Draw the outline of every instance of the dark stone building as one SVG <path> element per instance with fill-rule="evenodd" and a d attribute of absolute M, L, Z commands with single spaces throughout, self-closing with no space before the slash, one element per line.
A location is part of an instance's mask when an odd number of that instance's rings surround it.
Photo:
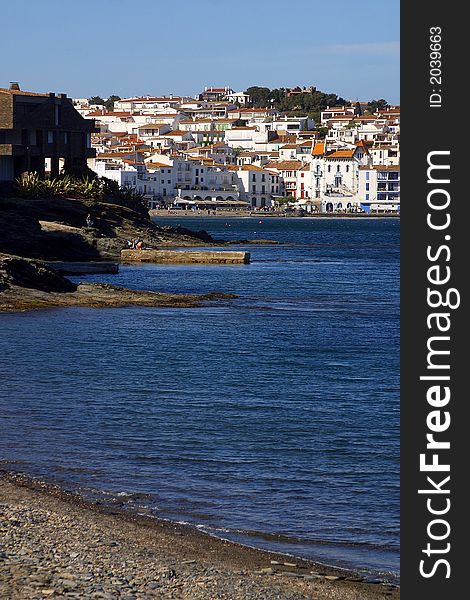
<path fill-rule="evenodd" d="M 86 168 L 87 159 L 95 156 L 95 150 L 91 148 L 91 133 L 97 131 L 93 120 L 84 119 L 75 109 L 71 100 L 64 93 L 57 96 L 53 93 L 43 94 L 21 91 L 18 84 L 12 83 L 9 89 L 0 88 L 0 183 L 9 182 L 27 172 L 35 172 L 44 177 L 46 158 L 50 168 L 50 176 L 57 176 L 61 168 L 66 172 L 76 172 Z"/>

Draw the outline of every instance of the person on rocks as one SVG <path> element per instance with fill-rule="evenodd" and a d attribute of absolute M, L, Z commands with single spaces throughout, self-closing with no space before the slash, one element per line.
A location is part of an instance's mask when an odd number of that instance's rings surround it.
<path fill-rule="evenodd" d="M 86 225 L 89 229 L 90 228 L 93 226 L 93 221 L 90 213 L 88 213 L 86 217 Z"/>

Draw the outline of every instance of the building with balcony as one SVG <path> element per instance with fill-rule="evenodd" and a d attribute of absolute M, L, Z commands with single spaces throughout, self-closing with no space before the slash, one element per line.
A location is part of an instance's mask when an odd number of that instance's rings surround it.
<path fill-rule="evenodd" d="M 299 197 L 297 188 L 298 182 L 298 172 L 305 164 L 298 160 L 285 160 L 283 161 L 271 161 L 266 164 L 266 168 L 278 175 L 280 184 L 279 189 L 279 195 L 292 196 L 295 200 Z"/>
<path fill-rule="evenodd" d="M 235 93 L 230 87 L 226 86 L 224 87 L 205 87 L 204 91 L 199 94 L 199 100 L 212 101 L 218 101 L 223 99 Z"/>
<path fill-rule="evenodd" d="M 44 94 L 32 92 L 22 91 L 17 83 L 12 83 L 9 89 L 0 88 L 0 182 L 11 182 L 23 174 L 29 172 L 37 172 L 40 176 L 44 176 L 48 165 L 51 176 L 57 176 L 62 168 L 64 172 L 76 172 L 87 168 L 87 159 L 95 157 L 95 150 L 91 146 L 91 133 L 97 131 L 93 120 L 83 118 L 74 107 L 72 101 L 64 93 L 57 96 L 53 93 Z"/>
<path fill-rule="evenodd" d="M 250 164 L 251 165 L 239 165 L 229 167 L 234 176 L 234 181 L 239 191 L 240 199 L 246 202 L 251 208 L 268 208 L 272 206 L 274 200 L 280 196 L 280 189 L 282 185 L 278 174 L 261 167 Z"/>
<path fill-rule="evenodd" d="M 399 165 L 370 165 L 359 167 L 359 188 L 358 197 L 361 209 L 367 212 L 378 210 L 383 211 L 389 210 L 396 211 L 400 210 L 400 169 Z"/>

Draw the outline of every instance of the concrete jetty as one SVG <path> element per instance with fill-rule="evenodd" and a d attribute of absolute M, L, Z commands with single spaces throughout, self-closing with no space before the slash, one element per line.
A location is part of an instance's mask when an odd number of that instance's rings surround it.
<path fill-rule="evenodd" d="M 126 249 L 121 251 L 121 262 L 144 262 L 157 263 L 180 264 L 194 264 L 198 263 L 209 264 L 250 264 L 250 253 L 241 251 L 223 251 L 201 250 L 165 250 L 145 249 L 141 250 L 135 249 Z"/>
<path fill-rule="evenodd" d="M 119 272 L 119 263 L 115 262 L 96 261 L 82 262 L 60 261 L 50 261 L 45 263 L 47 267 L 52 268 L 63 275 L 101 274 L 115 274 Z"/>

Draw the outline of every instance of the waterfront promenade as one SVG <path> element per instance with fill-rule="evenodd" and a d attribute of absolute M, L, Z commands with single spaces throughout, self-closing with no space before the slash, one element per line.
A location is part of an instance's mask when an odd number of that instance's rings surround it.
<path fill-rule="evenodd" d="M 372 212 L 368 213 L 364 212 L 323 212 L 299 213 L 294 211 L 290 212 L 253 210 L 254 211 L 240 210 L 198 210 L 166 209 L 153 209 L 149 211 L 151 217 L 165 218 L 166 217 L 192 217 L 190 218 L 201 217 L 240 218 L 242 217 L 265 218 L 330 218 L 334 219 L 339 218 L 398 218 L 401 214 L 398 212 Z"/>

